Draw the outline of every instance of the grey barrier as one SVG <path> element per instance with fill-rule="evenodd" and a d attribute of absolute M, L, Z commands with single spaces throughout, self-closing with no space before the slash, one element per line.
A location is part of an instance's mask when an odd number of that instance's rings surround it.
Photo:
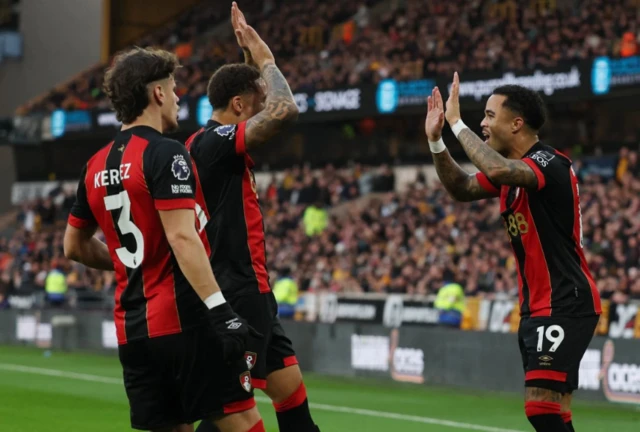
<path fill-rule="evenodd" d="M 295 321 L 283 321 L 285 330 L 294 343 L 299 361 L 304 370 L 327 375 L 354 377 L 359 376 L 413 383 L 417 385 L 437 385 L 473 389 L 521 393 L 523 389 L 523 373 L 516 335 L 432 327 L 408 327 L 390 329 L 382 325 L 355 323 L 314 323 Z M 117 343 L 111 314 L 103 312 L 17 311 L 0 311 L 0 344 L 32 344 L 51 349 L 100 351 L 115 354 Z M 640 344 L 637 340 L 615 339 L 595 337 L 581 364 L 580 371 L 580 387 L 575 396 L 582 399 L 640 405 Z"/>

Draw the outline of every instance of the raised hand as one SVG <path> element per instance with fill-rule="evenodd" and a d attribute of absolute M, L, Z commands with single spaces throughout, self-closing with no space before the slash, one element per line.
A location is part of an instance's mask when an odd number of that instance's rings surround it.
<path fill-rule="evenodd" d="M 445 113 L 446 119 L 450 126 L 453 126 L 457 121 L 461 119 L 459 99 L 459 88 L 460 84 L 459 77 L 457 72 L 454 73 L 453 81 L 449 97 L 446 103 L 446 111 Z"/>
<path fill-rule="evenodd" d="M 425 122 L 425 131 L 429 141 L 434 142 L 438 141 L 441 137 L 445 119 L 442 95 L 437 87 L 434 87 L 432 91 L 432 95 L 427 98 L 428 107 L 428 111 Z"/>
<path fill-rule="evenodd" d="M 237 32 L 237 30 L 241 30 L 241 24 L 243 28 L 247 26 L 246 20 L 244 15 L 238 6 L 236 2 L 233 1 L 231 11 L 231 21 L 237 40 L 239 46 L 244 49 L 247 49 L 246 44 L 242 36 L 242 32 Z"/>
<path fill-rule="evenodd" d="M 257 67 L 262 70 L 263 67 L 268 64 L 275 64 L 275 59 L 267 44 L 263 41 L 254 29 L 246 23 L 246 19 L 238 7 L 236 2 L 232 3 L 232 23 L 236 37 L 240 46 L 249 51 L 250 54 Z"/>

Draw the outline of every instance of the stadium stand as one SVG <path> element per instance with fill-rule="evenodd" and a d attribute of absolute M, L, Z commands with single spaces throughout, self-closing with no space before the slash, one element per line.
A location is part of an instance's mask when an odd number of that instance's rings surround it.
<path fill-rule="evenodd" d="M 453 202 L 439 184 L 430 184 L 419 169 L 417 179 L 406 190 L 397 191 L 393 170 L 384 166 L 376 168 L 357 165 L 351 168 L 337 169 L 331 166 L 315 171 L 306 167 L 289 169 L 260 192 L 265 218 L 267 254 L 273 281 L 282 272 L 291 272 L 303 291 L 363 292 L 433 294 L 447 281 L 458 281 L 468 294 L 496 298 L 511 298 L 517 295 L 517 278 L 514 260 L 499 215 L 498 200 L 489 200 L 470 204 Z M 588 262 L 603 298 L 619 303 L 640 298 L 640 168 L 636 152 L 623 147 L 616 164 L 616 177 L 608 180 L 581 170 L 579 160 L 576 165 L 583 205 L 583 230 Z M 67 284 L 77 298 L 98 301 L 112 298 L 114 282 L 112 273 L 87 269 L 63 258 L 62 238 L 66 217 L 74 200 L 73 191 L 56 188 L 48 197 L 25 204 L 18 217 L 18 226 L 12 236 L 0 238 L 0 299 L 11 293 L 43 291 L 47 276 L 52 270 L 59 269 L 66 275 Z M 327 226 L 310 235 L 306 229 L 304 213 L 312 205 L 328 210 Z"/>
<path fill-rule="evenodd" d="M 478 0 L 463 2 L 409 0 L 405 2 L 392 2 L 381 15 L 372 16 L 371 9 L 380 0 L 328 2 L 316 0 L 293 2 L 283 0 L 243 1 L 243 8 L 256 17 L 257 29 L 273 49 L 293 90 L 305 91 L 374 82 L 387 78 L 406 80 L 437 74 L 448 75 L 454 71 L 490 71 L 498 69 L 517 70 L 556 66 L 563 63 L 605 55 L 628 57 L 640 52 L 635 36 L 639 30 L 635 1 L 619 0 L 589 0 L 580 2 L 529 0 Z M 152 45 L 175 51 L 185 65 L 177 77 L 180 97 L 195 97 L 204 93 L 209 74 L 226 62 L 238 61 L 242 56 L 233 39 L 209 36 L 209 30 L 227 19 L 228 12 L 209 2 L 205 2 L 183 15 L 178 21 L 139 41 L 140 46 Z M 76 79 L 21 107 L 18 112 L 51 111 L 57 108 L 72 109 L 108 108 L 108 102 L 102 88 L 105 67 L 100 65 L 82 74 Z"/>
<path fill-rule="evenodd" d="M 429 1 L 382 2 L 378 0 L 331 2 L 318 1 L 250 0 L 243 2 L 243 10 L 256 17 L 257 28 L 275 52 L 292 87 L 297 90 L 333 88 L 348 84 L 374 82 L 389 77 L 406 80 L 463 70 L 529 69 L 600 56 L 633 56 L 640 51 L 634 35 L 639 31 L 635 1 L 614 0 L 558 1 L 477 0 L 469 2 Z M 466 293 L 496 297 L 517 295 L 517 279 L 513 258 L 499 224 L 497 202 L 462 204 L 452 202 L 441 187 L 429 184 L 422 174 L 407 190 L 396 187 L 392 168 L 357 165 L 347 169 L 328 168 L 312 172 L 309 167 L 288 169 L 262 192 L 269 264 L 274 276 L 291 271 L 303 290 L 434 293 L 448 280 L 463 283 Z M 585 243 L 590 264 L 604 298 L 620 301 L 639 297 L 640 219 L 640 168 L 635 151 L 621 149 L 614 181 L 586 174 L 581 176 Z M 24 205 L 13 233 L 0 239 L 0 300 L 9 292 L 42 290 L 51 269 L 63 270 L 69 286 L 81 292 L 108 297 L 114 285 L 111 273 L 88 270 L 63 258 L 61 238 L 65 220 L 73 200 L 73 192 L 58 188 L 45 198 Z M 140 46 L 154 45 L 177 52 L 184 65 L 177 77 L 179 95 L 184 99 L 203 95 L 210 72 L 226 62 L 241 61 L 242 54 L 232 37 L 210 37 L 217 24 L 226 24 L 229 12 L 204 1 L 169 25 L 138 41 Z M 18 109 L 22 112 L 42 110 L 108 108 L 108 102 L 101 88 L 105 65 L 100 65 Z M 320 229 L 308 228 L 305 213 L 309 207 L 328 212 Z"/>

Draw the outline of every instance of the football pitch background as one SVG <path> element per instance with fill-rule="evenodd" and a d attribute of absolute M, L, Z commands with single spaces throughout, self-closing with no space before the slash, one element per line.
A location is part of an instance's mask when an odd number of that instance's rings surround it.
<path fill-rule="evenodd" d="M 122 383 L 120 363 L 115 356 L 54 352 L 50 353 L 34 348 L 0 346 L 0 431 L 23 432 L 59 432 L 76 431 L 109 432 L 130 430 L 127 400 Z M 353 431 L 374 432 L 420 432 L 452 431 L 521 432 L 533 430 L 524 416 L 522 396 L 514 395 L 420 386 L 367 379 L 346 379 L 307 374 L 305 379 L 314 417 L 323 432 Z M 640 432 L 640 409 L 632 406 L 579 402 L 574 405 L 574 424 L 578 432 Z M 277 432 L 277 424 L 272 406 L 264 395 L 258 391 L 258 406 L 266 424 L 268 432 Z"/>

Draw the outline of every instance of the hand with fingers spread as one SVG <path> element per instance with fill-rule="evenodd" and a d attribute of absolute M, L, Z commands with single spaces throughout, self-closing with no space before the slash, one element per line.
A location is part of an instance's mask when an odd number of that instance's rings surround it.
<path fill-rule="evenodd" d="M 445 119 L 443 99 L 438 87 L 434 87 L 432 91 L 432 95 L 427 98 L 428 107 L 428 111 L 425 123 L 425 131 L 429 141 L 434 142 L 438 141 L 441 137 Z"/>
<path fill-rule="evenodd" d="M 240 46 L 244 49 L 248 50 L 256 66 L 260 69 L 269 64 L 275 64 L 275 59 L 270 49 L 253 28 L 246 23 L 246 19 L 235 1 L 232 5 L 232 23 L 237 40 Z"/>
<path fill-rule="evenodd" d="M 460 82 L 459 77 L 457 72 L 454 73 L 452 86 L 450 92 L 449 97 L 446 103 L 446 111 L 445 113 L 446 119 L 450 126 L 452 126 L 458 122 L 461 118 L 460 110 L 459 97 L 459 92 Z"/>

